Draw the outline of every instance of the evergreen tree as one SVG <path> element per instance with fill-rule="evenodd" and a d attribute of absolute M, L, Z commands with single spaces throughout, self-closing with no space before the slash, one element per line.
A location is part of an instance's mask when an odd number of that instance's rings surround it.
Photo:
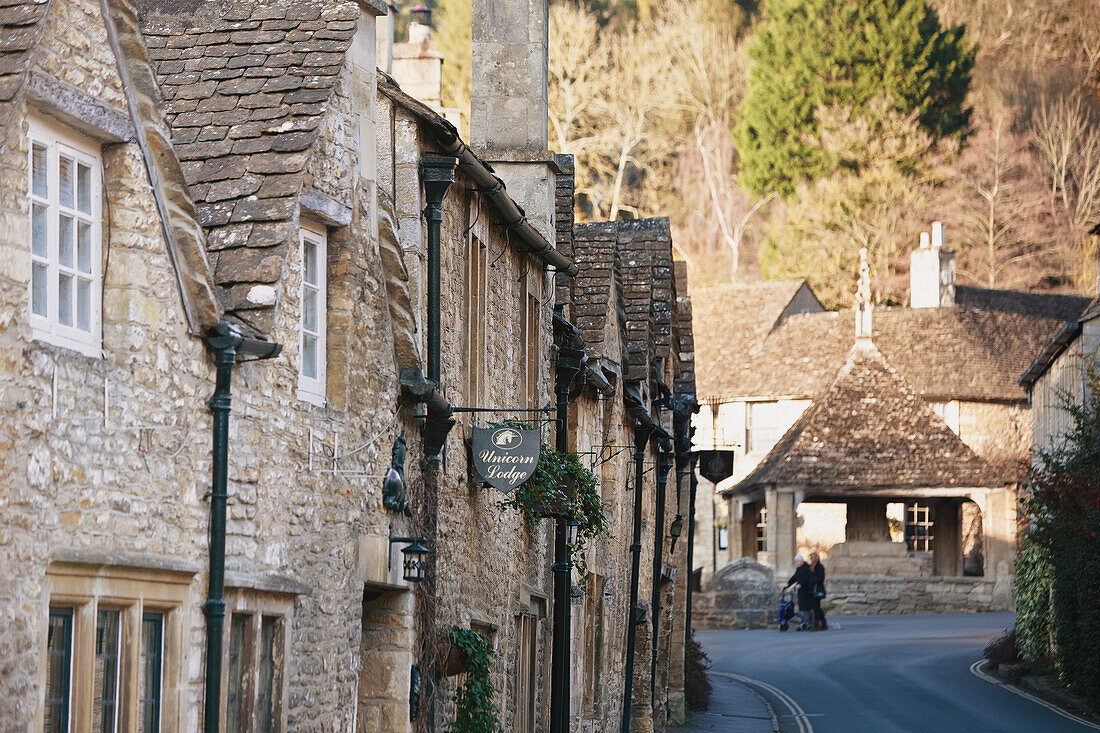
<path fill-rule="evenodd" d="M 852 108 L 858 116 L 874 98 L 886 93 L 899 113 L 916 112 L 921 126 L 935 138 L 966 134 L 971 112 L 964 105 L 975 53 L 967 44 L 963 27 L 942 30 L 935 12 L 922 0 L 771 0 L 765 4 L 764 19 L 749 52 L 753 63 L 749 94 L 742 106 L 736 137 L 741 160 L 743 184 L 759 195 L 775 191 L 787 197 L 799 182 L 832 173 L 841 163 L 813 142 L 818 132 L 813 112 L 822 106 L 840 105 Z"/>

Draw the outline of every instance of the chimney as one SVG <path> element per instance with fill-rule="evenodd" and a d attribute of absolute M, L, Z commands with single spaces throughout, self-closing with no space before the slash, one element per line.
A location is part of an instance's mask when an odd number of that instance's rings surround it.
<path fill-rule="evenodd" d="M 555 178 L 560 173 L 548 148 L 548 54 L 549 0 L 472 0 L 472 71 L 470 133 L 471 147 L 491 164 L 505 183 L 511 197 L 525 209 L 529 221 L 551 243 L 555 242 L 554 212 Z"/>
<path fill-rule="evenodd" d="M 955 303 L 955 276 L 956 258 L 955 253 L 944 249 L 943 222 L 933 222 L 931 236 L 926 232 L 920 233 L 920 246 L 911 255 L 910 279 L 911 283 L 911 308 L 953 307 Z"/>
<path fill-rule="evenodd" d="M 441 76 L 444 57 L 432 39 L 432 10 L 423 4 L 415 6 L 411 11 L 407 42 L 394 44 L 392 66 L 394 78 L 405 92 L 436 110 L 441 112 Z"/>

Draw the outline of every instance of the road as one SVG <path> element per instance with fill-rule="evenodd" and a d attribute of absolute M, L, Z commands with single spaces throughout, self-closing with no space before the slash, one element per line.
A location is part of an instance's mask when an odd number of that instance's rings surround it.
<path fill-rule="evenodd" d="M 711 656 L 713 675 L 750 679 L 776 709 L 784 731 L 795 733 L 986 733 L 1079 733 L 1098 729 L 1067 718 L 1042 705 L 983 679 L 971 669 L 988 640 L 1013 623 L 1012 614 L 954 614 L 946 615 L 835 617 L 828 632 L 779 632 L 775 630 L 697 632 L 697 638 Z"/>

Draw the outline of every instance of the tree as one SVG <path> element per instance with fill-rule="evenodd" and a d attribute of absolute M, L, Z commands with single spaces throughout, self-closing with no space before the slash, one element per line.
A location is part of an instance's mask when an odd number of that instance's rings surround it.
<path fill-rule="evenodd" d="M 799 182 L 829 175 L 838 168 L 838 161 L 814 142 L 818 131 L 814 110 L 833 105 L 849 106 L 856 115 L 864 114 L 870 101 L 885 94 L 894 109 L 904 115 L 915 111 L 921 128 L 935 138 L 965 135 L 971 116 L 964 103 L 975 58 L 961 27 L 944 30 L 925 0 L 774 0 L 766 5 L 764 19 L 749 50 L 753 65 L 736 135 L 742 166 L 742 182 L 758 196 L 773 192 L 789 197 Z"/>
<path fill-rule="evenodd" d="M 851 108 L 834 106 L 817 110 L 814 121 L 819 131 L 815 143 L 839 164 L 832 174 L 798 186 L 787 204 L 785 219 L 774 221 L 771 236 L 761 253 L 761 268 L 766 278 L 806 278 L 826 307 L 849 307 L 861 247 L 869 251 L 874 299 L 879 302 L 901 302 L 906 286 L 896 274 L 915 232 L 920 228 L 916 218 L 924 207 L 928 183 L 939 155 L 930 135 L 922 129 L 914 112 L 905 116 L 892 109 L 886 96 L 870 102 L 867 113 L 857 117 Z"/>

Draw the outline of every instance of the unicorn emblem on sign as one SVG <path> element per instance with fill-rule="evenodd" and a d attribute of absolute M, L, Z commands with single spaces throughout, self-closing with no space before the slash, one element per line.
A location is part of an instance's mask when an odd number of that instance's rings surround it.
<path fill-rule="evenodd" d="M 522 436 L 516 429 L 506 428 L 495 432 L 492 439 L 495 446 L 504 449 L 512 449 L 518 447 L 522 442 Z"/>

